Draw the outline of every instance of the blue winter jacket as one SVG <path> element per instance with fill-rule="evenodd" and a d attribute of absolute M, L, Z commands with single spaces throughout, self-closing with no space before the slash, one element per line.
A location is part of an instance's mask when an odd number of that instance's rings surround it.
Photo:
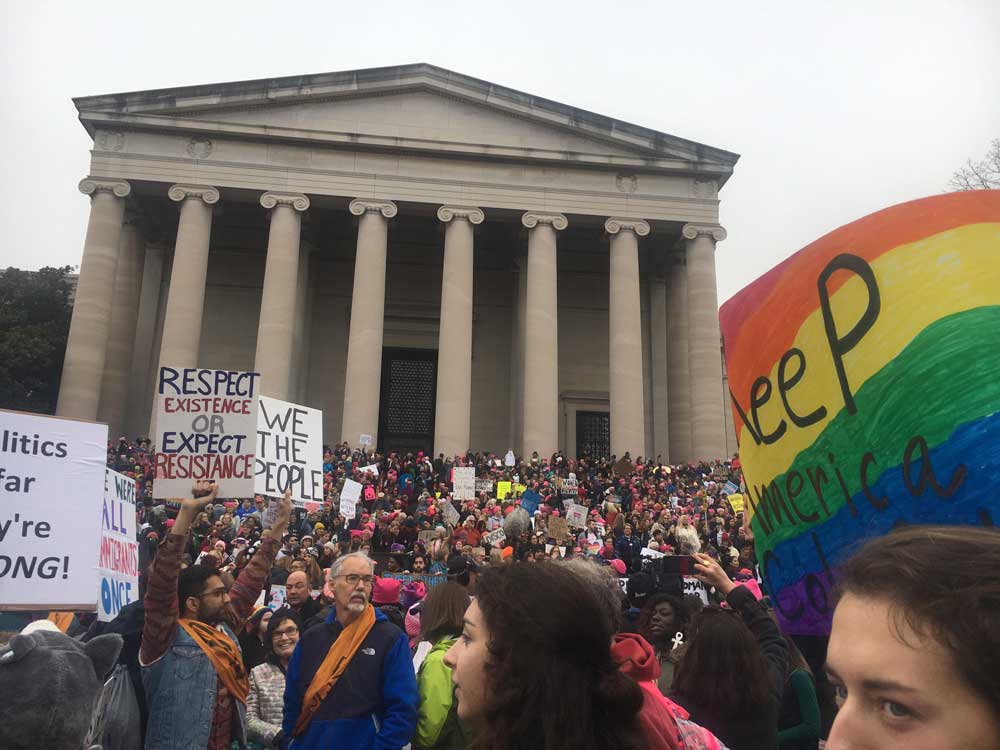
<path fill-rule="evenodd" d="M 332 748 L 349 748 L 353 750 L 399 750 L 410 742 L 416 728 L 419 697 L 407 637 L 379 611 L 375 610 L 376 622 L 355 654 L 346 670 L 319 707 L 306 730 L 296 738 L 292 735 L 309 683 L 343 628 L 336 619 L 336 610 L 332 608 L 325 622 L 308 629 L 297 644 L 287 668 L 283 720 L 283 747 L 287 750 L 328 750 Z"/>

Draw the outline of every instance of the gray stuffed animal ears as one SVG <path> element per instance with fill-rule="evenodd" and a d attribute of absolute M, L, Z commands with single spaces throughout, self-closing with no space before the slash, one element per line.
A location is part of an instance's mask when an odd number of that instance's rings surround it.
<path fill-rule="evenodd" d="M 114 668 L 123 645 L 121 636 L 114 634 L 106 634 L 95 637 L 84 645 L 84 650 L 91 659 L 97 676 L 101 681 L 105 680 Z"/>

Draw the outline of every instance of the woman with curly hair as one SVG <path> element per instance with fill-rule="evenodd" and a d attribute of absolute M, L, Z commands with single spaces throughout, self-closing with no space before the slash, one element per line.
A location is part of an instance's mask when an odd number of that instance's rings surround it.
<path fill-rule="evenodd" d="M 660 676 L 657 681 L 657 686 L 665 696 L 670 691 L 676 670 L 684 651 L 683 641 L 688 623 L 687 613 L 680 598 L 659 592 L 648 599 L 640 612 L 637 623 L 637 630 L 653 647 L 660 666 Z M 674 640 L 679 632 L 682 637 L 679 642 Z"/>
<path fill-rule="evenodd" d="M 462 635 L 445 656 L 445 664 L 452 669 L 459 716 L 471 729 L 476 750 L 641 750 L 646 744 L 638 719 L 644 696 L 635 682 L 619 671 L 608 647 L 614 634 L 598 593 L 585 580 L 561 564 L 543 562 L 532 565 L 518 564 L 492 567 L 484 572 L 477 585 L 477 595 L 465 615 Z"/>

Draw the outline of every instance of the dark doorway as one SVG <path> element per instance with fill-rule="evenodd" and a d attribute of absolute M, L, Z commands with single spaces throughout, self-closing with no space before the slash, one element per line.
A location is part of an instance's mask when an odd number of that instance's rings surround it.
<path fill-rule="evenodd" d="M 578 456 L 588 455 L 593 458 L 610 458 L 610 425 L 609 412 L 583 411 L 576 411 L 576 447 Z"/>
<path fill-rule="evenodd" d="M 424 349 L 383 348 L 378 448 L 382 452 L 412 452 L 423 451 L 429 455 L 433 447 L 436 393 L 437 351 Z"/>

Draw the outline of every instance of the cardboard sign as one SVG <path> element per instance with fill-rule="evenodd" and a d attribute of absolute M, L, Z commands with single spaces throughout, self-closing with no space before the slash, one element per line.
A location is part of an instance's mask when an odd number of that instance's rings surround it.
<path fill-rule="evenodd" d="M 106 468 L 101 526 L 101 538 L 98 564 L 100 577 L 97 605 L 98 619 L 103 622 L 111 622 L 123 607 L 137 600 L 139 588 L 138 551 L 135 508 L 137 489 L 135 480 Z"/>
<path fill-rule="evenodd" d="M 572 535 L 568 527 L 566 519 L 562 517 L 551 516 L 548 520 L 548 533 L 550 537 L 556 539 L 557 541 L 571 538 Z"/>
<path fill-rule="evenodd" d="M 483 492 L 488 493 L 492 493 L 494 485 L 493 480 L 487 479 L 476 479 L 475 484 L 475 491 L 477 494 Z"/>
<path fill-rule="evenodd" d="M 583 529 L 586 525 L 588 510 L 586 506 L 573 503 L 566 510 L 566 521 L 568 525 Z"/>
<path fill-rule="evenodd" d="M 97 565 L 100 546 L 108 427 L 102 424 L 0 411 L 0 593 L 0 609 L 51 609 L 94 610 L 99 583 Z"/>
<path fill-rule="evenodd" d="M 619 476 L 627 476 L 632 474 L 634 469 L 631 461 L 623 457 L 616 462 L 613 467 L 613 472 Z"/>
<path fill-rule="evenodd" d="M 476 490 L 475 467 L 455 467 L 453 471 L 453 496 L 458 499 L 463 500 L 474 500 L 476 496 Z"/>
<path fill-rule="evenodd" d="M 508 481 L 499 481 L 497 484 L 497 500 L 504 500 L 510 493 L 512 489 L 512 482 Z"/>
<path fill-rule="evenodd" d="M 998 240 L 1000 191 L 975 191 L 944 194 L 894 206 L 835 230 L 788 258 L 728 301 L 720 313 L 734 418 L 747 490 L 744 497 L 754 533 L 757 557 L 783 631 L 793 634 L 825 634 L 830 631 L 835 571 L 865 539 L 885 534 L 898 524 L 994 524 L 1000 521 L 1000 493 L 984 489 L 996 487 L 1000 476 L 1000 346 L 995 346 L 1000 326 Z"/>
<path fill-rule="evenodd" d="M 250 497 L 255 493 L 254 459 L 256 444 L 259 373 L 189 368 L 160 367 L 157 379 L 157 402 L 154 498 L 182 498 L 190 496 L 192 484 L 200 479 L 220 483 L 218 498 Z"/>
<path fill-rule="evenodd" d="M 282 496 L 287 489 L 291 489 L 293 502 L 298 505 L 322 502 L 324 495 L 324 481 L 322 455 L 322 411 L 267 397 L 261 395 L 258 400 L 258 409 L 254 493 L 275 497 Z"/>
<path fill-rule="evenodd" d="M 488 544 L 494 547 L 498 547 L 503 546 L 503 543 L 506 539 L 506 534 L 503 528 L 499 528 L 487 534 L 482 537 L 483 544 Z"/>

